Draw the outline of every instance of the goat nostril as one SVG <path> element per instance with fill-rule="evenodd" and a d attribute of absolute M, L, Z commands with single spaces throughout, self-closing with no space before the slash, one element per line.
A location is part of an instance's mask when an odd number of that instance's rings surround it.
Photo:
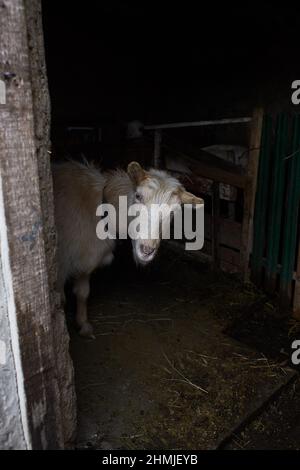
<path fill-rule="evenodd" d="M 144 254 L 147 255 L 151 255 L 155 250 L 155 248 L 145 245 L 141 245 L 141 249 Z"/>

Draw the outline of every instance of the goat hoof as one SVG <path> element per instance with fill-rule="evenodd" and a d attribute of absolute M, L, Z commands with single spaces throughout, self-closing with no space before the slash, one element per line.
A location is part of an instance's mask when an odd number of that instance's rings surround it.
<path fill-rule="evenodd" d="M 82 326 L 79 332 L 80 335 L 87 338 L 94 339 L 95 339 L 95 337 L 93 333 L 93 328 L 91 324 L 87 322 L 85 322 Z"/>

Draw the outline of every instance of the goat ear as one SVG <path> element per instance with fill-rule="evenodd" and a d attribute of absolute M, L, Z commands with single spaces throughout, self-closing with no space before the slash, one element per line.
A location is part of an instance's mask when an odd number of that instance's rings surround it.
<path fill-rule="evenodd" d="M 129 163 L 127 168 L 127 172 L 129 176 L 133 183 L 138 184 L 144 179 L 146 178 L 146 171 L 142 168 L 138 162 L 132 161 L 134 162 Z"/>
<path fill-rule="evenodd" d="M 192 204 L 194 205 L 199 204 L 203 205 L 204 204 L 204 200 L 201 198 L 197 197 L 191 193 L 184 190 L 183 190 L 180 195 L 180 197 L 182 204 Z"/>

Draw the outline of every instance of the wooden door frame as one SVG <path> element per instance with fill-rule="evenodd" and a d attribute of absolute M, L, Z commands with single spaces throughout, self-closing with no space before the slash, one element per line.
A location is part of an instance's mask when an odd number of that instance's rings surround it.
<path fill-rule="evenodd" d="M 54 286 L 56 275 L 55 253 L 56 245 L 49 151 L 49 103 L 43 44 L 41 9 L 40 0 L 0 0 L 0 79 L 5 90 L 5 98 L 0 104 L 0 207 L 2 200 L 1 260 L 5 262 L 1 265 L 7 288 L 6 304 L 10 313 L 7 340 L 10 346 L 14 337 L 14 360 L 20 365 L 11 372 L 16 376 L 17 389 L 21 410 L 21 419 L 25 437 L 24 448 L 43 449 L 64 448 L 72 444 L 76 422 L 76 414 L 73 369 L 68 350 L 69 339 L 64 318 Z"/>

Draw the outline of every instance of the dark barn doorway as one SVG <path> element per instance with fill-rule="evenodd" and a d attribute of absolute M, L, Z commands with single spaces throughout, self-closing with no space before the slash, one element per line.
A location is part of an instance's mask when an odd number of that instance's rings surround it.
<path fill-rule="evenodd" d="M 167 243 L 162 247 L 160 256 L 149 269 L 140 270 L 134 265 L 129 243 L 118 246 L 115 264 L 93 274 L 89 310 L 96 337 L 94 341 L 84 340 L 78 336 L 73 326 L 72 315 L 74 308 L 71 293 L 68 300 L 67 317 L 70 325 L 71 353 L 74 362 L 78 409 L 78 447 L 106 449 L 212 449 L 226 447 L 295 447 L 295 435 L 288 443 L 279 432 L 272 438 L 253 442 L 253 430 L 249 429 L 250 441 L 236 434 L 246 421 L 251 420 L 281 388 L 295 379 L 295 372 L 287 367 L 285 353 L 288 347 L 288 319 L 268 297 L 251 285 L 241 283 L 237 274 L 228 275 L 193 256 L 187 256 L 176 246 Z M 126 166 L 133 159 L 147 166 L 153 165 L 153 138 L 128 140 L 128 123 L 139 120 L 145 127 L 152 124 L 201 121 L 252 115 L 253 109 L 260 106 L 272 112 L 290 111 L 290 83 L 296 78 L 294 37 L 297 27 L 294 12 L 265 3 L 258 14 L 251 6 L 218 7 L 217 11 L 198 11 L 188 8 L 148 5 L 125 1 L 90 2 L 84 6 L 66 2 L 44 1 L 42 5 L 47 67 L 52 108 L 52 160 L 59 161 L 66 158 L 93 161 L 104 169 Z M 243 129 L 228 126 L 220 129 L 173 131 L 167 136 L 197 149 L 220 143 L 244 146 L 248 135 Z M 243 217 L 243 193 L 239 188 L 233 223 L 240 224 Z M 285 398 L 284 407 L 296 401 L 297 394 Z M 228 202 L 219 209 L 228 217 Z M 277 413 L 269 420 L 279 426 Z M 284 36 L 277 34 L 283 27 L 286 32 Z M 262 414 L 260 419 L 263 423 L 269 418 Z M 212 204 L 212 197 L 207 199 L 207 208 Z"/>

